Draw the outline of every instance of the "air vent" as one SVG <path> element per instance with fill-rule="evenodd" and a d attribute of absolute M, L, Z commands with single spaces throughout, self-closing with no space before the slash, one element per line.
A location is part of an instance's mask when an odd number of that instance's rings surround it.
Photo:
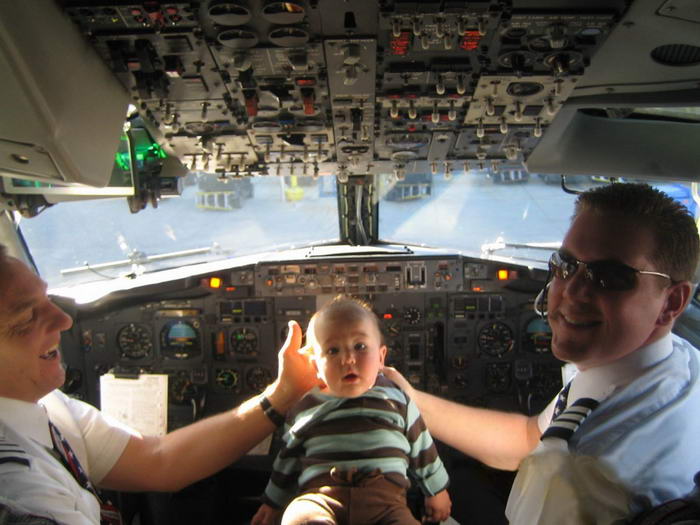
<path fill-rule="evenodd" d="M 652 59 L 661 64 L 671 66 L 683 66 L 696 65 L 700 63 L 700 47 L 683 44 L 670 44 L 657 47 L 651 53 Z"/>

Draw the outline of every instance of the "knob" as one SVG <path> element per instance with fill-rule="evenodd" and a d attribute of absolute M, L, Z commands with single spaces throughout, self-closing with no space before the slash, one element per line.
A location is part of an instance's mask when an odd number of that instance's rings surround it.
<path fill-rule="evenodd" d="M 556 113 L 556 109 L 554 103 L 554 99 L 551 97 L 545 101 L 545 109 L 548 115 L 552 116 Z"/>
<path fill-rule="evenodd" d="M 454 40 L 452 34 L 448 33 L 443 36 L 443 46 L 445 50 L 449 50 L 453 48 Z"/>
<path fill-rule="evenodd" d="M 466 81 L 464 75 L 458 75 L 457 80 L 457 92 L 459 95 L 463 95 L 466 91 Z"/>
<path fill-rule="evenodd" d="M 420 40 L 422 49 L 426 50 L 430 47 L 428 35 L 424 34 L 422 36 L 421 34 Z"/>
<path fill-rule="evenodd" d="M 552 49 L 560 49 L 565 47 L 567 41 L 566 36 L 565 28 L 558 24 L 547 27 L 545 34 L 548 41 Z"/>
<path fill-rule="evenodd" d="M 533 131 L 533 136 L 539 139 L 542 135 L 541 119 L 536 117 L 535 121 L 535 125 Z"/>
<path fill-rule="evenodd" d="M 409 107 L 408 114 L 409 118 L 413 120 L 417 118 L 417 112 L 414 101 L 410 99 L 409 103 Z"/>
<path fill-rule="evenodd" d="M 397 100 L 393 100 L 391 101 L 390 114 L 391 118 L 397 118 L 399 113 L 398 105 L 398 101 Z"/>
<path fill-rule="evenodd" d="M 416 18 L 412 19 L 412 31 L 414 36 L 420 36 L 422 32 L 421 23 L 419 18 Z"/>
<path fill-rule="evenodd" d="M 514 120 L 517 122 L 521 122 L 523 117 L 523 105 L 520 101 L 516 101 L 515 103 L 515 107 Z"/>
<path fill-rule="evenodd" d="M 483 138 L 485 134 L 483 119 L 480 118 L 477 123 L 476 136 L 479 138 Z"/>
<path fill-rule="evenodd" d="M 400 18 L 396 17 L 395 16 L 392 20 L 392 35 L 395 37 L 399 37 L 401 34 L 401 22 Z"/>
<path fill-rule="evenodd" d="M 445 83 L 443 78 L 442 75 L 438 75 L 436 86 L 436 93 L 442 96 L 445 92 Z"/>
<path fill-rule="evenodd" d="M 495 113 L 495 107 L 493 98 L 489 97 L 488 97 L 485 102 L 486 109 L 485 110 L 487 116 L 493 116 Z"/>
<path fill-rule="evenodd" d="M 444 24 L 443 20 L 438 20 L 436 24 L 436 28 L 435 33 L 436 37 L 441 38 L 445 35 Z"/>
<path fill-rule="evenodd" d="M 451 122 L 452 121 L 456 120 L 457 113 L 455 108 L 455 104 L 454 100 L 450 100 L 449 104 L 450 108 L 448 112 L 448 118 Z"/>
<path fill-rule="evenodd" d="M 508 160 L 513 161 L 517 160 L 518 156 L 518 153 L 519 149 L 515 146 L 509 145 L 511 146 L 506 146 L 504 149 L 505 155 Z"/>

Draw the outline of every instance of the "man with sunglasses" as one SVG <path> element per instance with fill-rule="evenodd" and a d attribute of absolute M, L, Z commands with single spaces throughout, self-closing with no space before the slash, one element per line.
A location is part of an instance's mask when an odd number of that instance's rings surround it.
<path fill-rule="evenodd" d="M 552 350 L 555 356 L 576 366 L 577 375 L 541 414 L 530 417 L 457 404 L 413 389 L 397 371 L 387 370 L 386 375 L 406 389 L 418 405 L 433 436 L 492 467 L 518 471 L 506 509 L 508 519 L 515 524 L 611 523 L 691 492 L 694 474 L 700 470 L 700 362 L 697 349 L 670 332 L 691 298 L 700 245 L 696 223 L 683 207 L 661 192 L 646 185 L 616 184 L 585 191 L 577 200 L 573 220 L 559 251 L 551 255 L 549 280 L 543 293 L 547 298 L 547 317 L 552 330 Z"/>

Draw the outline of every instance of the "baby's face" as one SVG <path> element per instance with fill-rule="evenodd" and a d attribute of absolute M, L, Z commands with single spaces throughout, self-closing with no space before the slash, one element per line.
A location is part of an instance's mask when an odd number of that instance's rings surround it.
<path fill-rule="evenodd" d="M 320 377 L 328 387 L 324 392 L 335 396 L 348 398 L 360 396 L 374 385 L 378 372 L 382 369 L 386 352 L 386 346 L 382 345 L 377 325 L 368 318 L 348 321 L 320 318 L 315 321 L 314 328 L 316 343 L 314 358 Z"/>

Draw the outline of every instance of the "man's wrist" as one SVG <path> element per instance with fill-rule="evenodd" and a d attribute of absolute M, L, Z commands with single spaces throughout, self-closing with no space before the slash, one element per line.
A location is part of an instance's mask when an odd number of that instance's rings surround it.
<path fill-rule="evenodd" d="M 280 427 L 285 424 L 285 419 L 283 415 L 278 412 L 272 405 L 269 399 L 264 395 L 260 399 L 260 405 L 264 413 L 270 420 L 275 426 Z"/>
<path fill-rule="evenodd" d="M 297 395 L 290 389 L 283 386 L 279 381 L 276 381 L 267 387 L 263 393 L 264 398 L 268 399 L 273 409 L 281 415 L 284 416 L 293 405 L 299 400 L 301 396 Z"/>

